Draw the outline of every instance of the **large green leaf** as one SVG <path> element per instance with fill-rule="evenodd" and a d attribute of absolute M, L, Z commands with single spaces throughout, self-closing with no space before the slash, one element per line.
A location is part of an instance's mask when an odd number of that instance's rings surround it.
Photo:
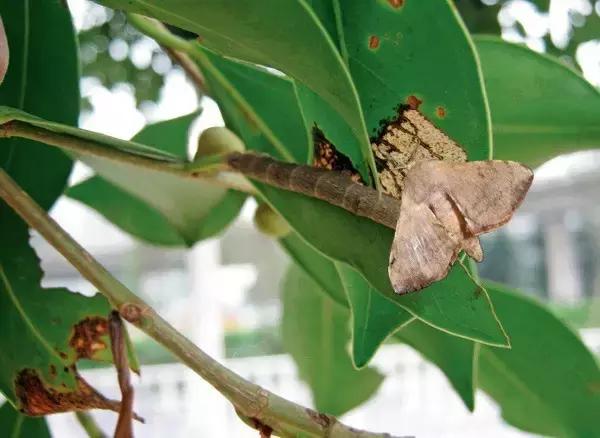
<path fill-rule="evenodd" d="M 0 0 L 0 10 L 10 47 L 10 64 L 4 81 L 0 86 L 0 105 L 9 105 L 24 111 L 29 111 L 56 122 L 73 125 L 77 124 L 80 97 L 76 40 L 68 11 L 56 2 L 41 0 L 14 1 L 10 0 Z M 45 208 L 49 207 L 64 188 L 72 164 L 70 159 L 60 151 L 32 141 L 18 138 L 2 139 L 0 141 L 0 166 L 9 170 L 11 174 L 33 198 Z M 32 163 L 36 163 L 35 178 L 32 174 Z"/>
<path fill-rule="evenodd" d="M 5 437 L 16 438 L 50 438 L 51 436 L 47 425 L 45 419 L 41 418 L 29 418 L 15 410 L 9 403 L 5 403 L 0 408 L 0 431 Z"/>
<path fill-rule="evenodd" d="M 81 159 L 92 167 L 104 178 L 122 190 L 115 190 L 112 186 L 97 179 L 88 180 L 69 191 L 69 195 L 89 205 L 133 235 L 154 243 L 172 245 L 186 244 L 191 246 L 198 241 L 212 236 L 223 230 L 237 215 L 245 200 L 245 195 L 201 179 L 185 179 L 180 176 L 108 161 L 100 158 L 87 157 Z M 147 144 L 159 150 L 177 157 L 182 161 L 187 160 L 188 129 L 197 113 L 193 113 L 189 115 L 147 126 L 134 137 L 134 142 Z"/>
<path fill-rule="evenodd" d="M 237 1 L 234 8 L 228 1 L 188 0 L 171 0 L 166 8 L 161 0 L 100 0 L 104 5 L 150 16 L 198 34 L 203 45 L 218 53 L 254 63 L 273 67 L 300 81 L 319 96 L 323 106 L 329 106 L 330 110 L 322 112 L 323 122 L 327 122 L 326 117 L 338 114 L 345 123 L 329 135 L 361 170 L 365 178 L 370 179 L 366 163 L 374 164 L 369 152 L 369 143 L 362 113 L 354 85 L 347 69 L 335 46 L 311 9 L 303 0 L 271 0 Z"/>
<path fill-rule="evenodd" d="M 590 437 L 598 435 L 598 414 L 600 410 L 600 369 L 597 359 L 584 345 L 577 335 L 544 307 L 529 298 L 498 285 L 487 283 L 498 313 L 511 335 L 512 350 L 505 350 L 482 347 L 479 359 L 478 381 L 481 388 L 494 398 L 501 408 L 503 417 L 511 424 L 525 430 L 544 435 L 572 437 Z"/>
<path fill-rule="evenodd" d="M 327 297 L 313 280 L 293 264 L 285 277 L 283 288 L 283 316 L 282 323 L 283 339 L 285 347 L 295 360 L 299 370 L 300 377 L 308 383 L 312 391 L 315 407 L 319 410 L 336 416 L 344 413 L 365 401 L 376 391 L 383 379 L 379 373 L 372 369 L 355 370 L 346 348 L 349 337 L 347 322 L 349 315 L 348 310 Z"/>
<path fill-rule="evenodd" d="M 600 143 L 600 92 L 590 84 L 579 74 L 552 57 L 536 53 L 523 46 L 508 43 L 493 37 L 476 37 L 476 45 L 480 55 L 492 114 L 495 158 L 521 161 L 533 166 L 562 153 L 598 147 Z"/>

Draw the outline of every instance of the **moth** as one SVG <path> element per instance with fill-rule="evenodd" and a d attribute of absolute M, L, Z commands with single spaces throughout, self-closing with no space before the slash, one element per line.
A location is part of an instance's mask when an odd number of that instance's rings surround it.
<path fill-rule="evenodd" d="M 462 250 L 477 261 L 482 261 L 483 253 L 478 236 L 496 229 L 507 222 L 523 200 L 532 182 L 533 174 L 530 169 L 516 162 L 491 160 L 468 162 L 466 152 L 413 106 L 402 106 L 394 119 L 384 123 L 378 135 L 371 142 L 379 176 L 380 192 L 366 186 L 348 159 L 318 130 L 313 130 L 315 154 L 312 166 L 283 163 L 268 157 L 251 154 L 231 154 L 228 159 L 228 166 L 248 176 L 271 185 L 317 198 L 394 229 L 395 233 L 390 253 L 388 272 L 391 283 L 396 293 L 401 294 L 419 290 L 445 277 Z"/>
<path fill-rule="evenodd" d="M 533 171 L 520 163 L 496 160 L 468 162 L 456 162 L 433 160 L 424 160 L 416 163 L 408 171 L 405 178 L 399 217 L 396 227 L 389 260 L 389 278 L 396 293 L 402 294 L 419 290 L 445 277 L 462 249 L 478 263 L 484 259 L 478 236 L 491 231 L 507 223 L 524 198 L 533 180 Z"/>

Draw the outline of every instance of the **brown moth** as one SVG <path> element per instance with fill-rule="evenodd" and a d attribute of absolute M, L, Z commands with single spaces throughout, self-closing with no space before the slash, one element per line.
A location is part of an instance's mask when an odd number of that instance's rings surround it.
<path fill-rule="evenodd" d="M 433 160 L 419 161 L 409 169 L 405 176 L 400 212 L 389 260 L 389 276 L 395 292 L 401 294 L 421 289 L 445 277 L 462 249 L 479 263 L 484 256 L 477 236 L 495 229 L 506 223 L 523 200 L 532 182 L 533 174 L 529 168 L 516 162 L 492 160 L 465 163 Z"/>

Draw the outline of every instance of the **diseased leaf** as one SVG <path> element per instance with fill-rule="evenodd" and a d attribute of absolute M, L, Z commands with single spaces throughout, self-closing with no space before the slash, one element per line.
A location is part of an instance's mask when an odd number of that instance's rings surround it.
<path fill-rule="evenodd" d="M 596 436 L 598 432 L 598 414 L 600 410 L 600 369 L 597 359 L 585 346 L 576 334 L 545 308 L 528 297 L 493 283 L 486 283 L 500 317 L 511 334 L 511 350 L 482 347 L 479 359 L 478 381 L 481 388 L 494 398 L 501 408 L 504 419 L 511 424 L 524 430 L 541 435 L 573 437 L 587 437 Z"/>
<path fill-rule="evenodd" d="M 310 278 L 292 264 L 286 276 L 283 286 L 283 313 L 282 328 L 285 347 L 295 360 L 299 370 L 300 377 L 308 383 L 312 391 L 315 407 L 319 410 L 336 416 L 344 413 L 370 398 L 382 382 L 383 377 L 373 369 L 356 370 L 353 366 L 346 348 L 349 337 L 347 323 L 349 311 L 328 298 Z M 303 312 L 302 309 L 310 309 L 310 312 Z"/>
<path fill-rule="evenodd" d="M 105 298 L 99 295 L 91 298 L 72 293 L 65 289 L 42 289 L 39 285 L 42 275 L 36 255 L 27 244 L 29 237 L 26 225 L 13 213 L 6 211 L 0 217 L 0 227 L 2 246 L 0 250 L 0 314 L 0 332 L 11 335 L 0 337 L 0 390 L 12 404 L 30 415 L 42 415 L 79 409 L 99 408 L 117 410 L 119 405 L 108 400 L 95 391 L 76 372 L 75 364 L 78 359 L 111 360 L 107 328 L 107 318 L 110 308 Z"/>
<path fill-rule="evenodd" d="M 336 26 L 341 53 L 346 53 L 348 65 L 362 104 L 367 128 L 373 137 L 378 133 L 381 121 L 395 118 L 397 105 L 406 104 L 416 107 L 438 127 L 466 149 L 470 161 L 489 158 L 490 140 L 490 129 L 484 92 L 476 54 L 469 36 L 450 0 L 406 1 L 400 2 L 381 0 L 371 2 L 348 0 L 340 0 L 338 8 L 331 2 L 338 25 Z"/>
<path fill-rule="evenodd" d="M 4 436 L 12 438 L 51 438 L 49 429 L 45 419 L 41 418 L 31 418 L 21 414 L 17 411 L 7 402 L 0 407 L 0 421 L 1 431 Z"/>
<path fill-rule="evenodd" d="M 236 217 L 246 198 L 244 194 L 220 186 L 207 180 L 197 179 L 184 179 L 180 176 L 138 167 L 127 164 L 111 162 L 98 157 L 86 157 L 81 159 L 109 182 L 104 183 L 97 179 L 84 182 L 83 186 L 71 188 L 69 194 L 91 206 L 133 235 L 153 243 L 168 245 L 179 245 L 183 242 L 188 246 L 219 233 Z M 175 156 L 182 161 L 187 160 L 188 129 L 197 114 L 193 113 L 189 115 L 147 126 L 134 137 L 133 142 L 150 145 L 158 150 Z M 119 187 L 116 191 L 111 185 Z"/>
<path fill-rule="evenodd" d="M 475 39 L 481 60 L 493 123 L 494 145 L 494 157 L 500 159 L 511 159 L 535 166 L 559 154 L 597 147 L 600 143 L 600 92 L 579 74 L 556 59 L 549 56 L 536 53 L 526 47 L 509 43 L 493 37 L 480 36 Z"/>

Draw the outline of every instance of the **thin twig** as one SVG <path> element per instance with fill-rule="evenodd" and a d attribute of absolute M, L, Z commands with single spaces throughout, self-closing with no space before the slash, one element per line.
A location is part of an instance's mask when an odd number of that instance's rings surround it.
<path fill-rule="evenodd" d="M 382 437 L 390 435 L 358 431 L 342 424 L 335 417 L 319 413 L 284 399 L 243 378 L 219 363 L 200 349 L 163 319 L 146 303 L 127 288 L 115 278 L 65 231 L 33 200 L 16 183 L 4 170 L 0 168 L 0 195 L 31 227 L 37 231 L 56 249 L 90 282 L 108 299 L 114 308 L 119 310 L 122 317 L 139 328 L 169 350 L 183 362 L 213 386 L 233 404 L 245 417 L 253 418 L 270 427 L 278 434 L 285 436 L 329 437 L 333 438 Z"/>
<path fill-rule="evenodd" d="M 86 411 L 76 411 L 75 414 L 78 421 L 87 434 L 89 438 L 106 438 L 106 436 L 99 427 L 96 423 L 93 417 Z"/>
<path fill-rule="evenodd" d="M 113 356 L 113 360 L 117 371 L 119 387 L 122 395 L 121 402 L 121 407 L 114 435 L 115 438 L 133 438 L 133 412 L 134 390 L 130 380 L 130 372 L 127 353 L 125 334 L 123 324 L 118 311 L 112 311 L 109 317 L 109 331 L 111 343 L 111 349 Z"/>
<path fill-rule="evenodd" d="M 161 47 L 173 62 L 181 67 L 189 78 L 200 92 L 205 95 L 209 94 L 204 76 L 194 61 L 185 53 L 174 49 L 163 44 Z"/>

